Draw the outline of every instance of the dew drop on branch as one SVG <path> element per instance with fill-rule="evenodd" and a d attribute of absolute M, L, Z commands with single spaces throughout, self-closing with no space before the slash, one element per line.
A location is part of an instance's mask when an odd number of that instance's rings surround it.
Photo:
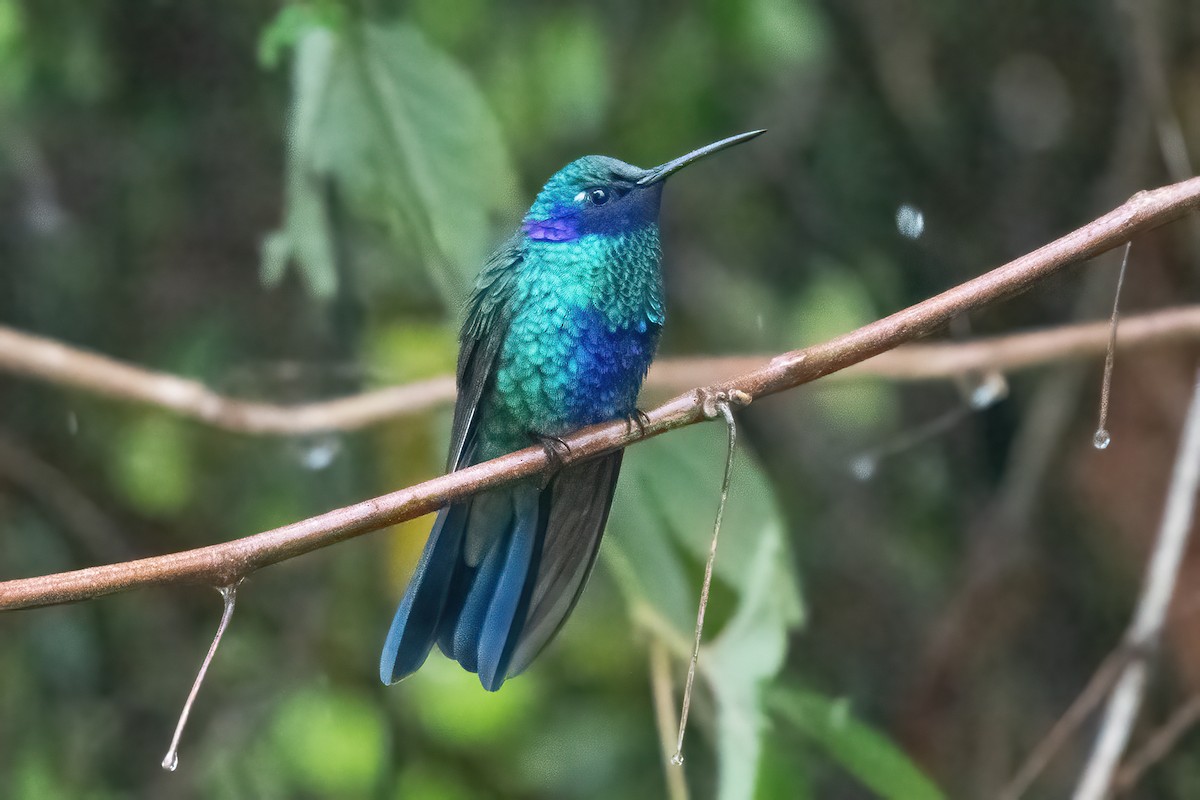
<path fill-rule="evenodd" d="M 1115 360 L 1115 351 L 1120 314 L 1119 307 L 1120 296 L 1128 263 L 1132 242 L 1126 244 L 1117 278 L 1110 323 L 1110 332 L 1103 373 L 1100 404 L 1097 427 L 1093 440 L 1094 447 L 1099 450 L 1105 450 L 1111 442 L 1111 437 L 1106 427 L 1111 393 L 1111 386 Z"/>

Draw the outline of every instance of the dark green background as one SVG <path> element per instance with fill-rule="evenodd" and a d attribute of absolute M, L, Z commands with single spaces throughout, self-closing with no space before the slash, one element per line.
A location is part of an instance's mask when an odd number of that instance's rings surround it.
<path fill-rule="evenodd" d="M 672 178 L 662 219 L 670 314 L 662 354 L 770 353 L 814 343 L 931 295 L 1034 248 L 1143 189 L 1172 180 L 1160 143 L 1178 125 L 1185 148 L 1200 149 L 1200 7 L 1184 0 L 1151 3 L 774 0 L 688 3 L 420 2 L 393 5 L 0 0 L 0 322 L 249 397 L 298 402 L 451 371 L 459 304 L 481 257 L 515 225 L 542 181 L 571 158 L 595 151 L 648 167 L 728 134 L 764 126 L 769 134 Z M 1175 350 L 1118 360 L 1110 450 L 1091 450 L 1098 366 L 1061 365 L 1011 376 L 1009 398 L 881 461 L 869 480 L 855 479 L 850 466 L 966 403 L 962 386 L 864 381 L 814 386 L 756 404 L 741 414 L 744 441 L 727 520 L 686 770 L 693 797 L 938 797 L 992 797 L 1120 638 L 1159 509 L 1187 388 L 1189 354 Z M 257 573 L 242 589 L 238 611 L 185 735 L 177 774 L 158 769 L 180 705 L 220 613 L 216 593 L 197 587 L 144 590 L 80 605 L 0 616 L 0 796 L 15 798 L 274 798 L 663 797 L 666 792 L 650 697 L 647 643 L 667 640 L 677 684 L 723 461 L 723 432 L 712 424 L 631 450 L 602 566 L 556 646 L 495 696 L 438 655 L 410 682 L 385 690 L 376 677 L 377 650 L 429 520 L 353 541 Z M 203 546 L 295 520 L 438 474 L 449 423 L 444 410 L 358 432 L 288 440 L 223 433 L 167 414 L 0 376 L 0 579 Z M 1109 256 L 973 316 L 947 335 L 991 333 L 1105 316 L 1117 262 Z M 1125 307 L 1148 310 L 1195 296 L 1195 241 L 1184 222 L 1135 244 Z M 1180 612 L 1145 715 L 1147 731 L 1200 686 L 1194 619 Z M 1200 792 L 1194 735 L 1142 781 L 1140 797 L 1190 797 Z M 1064 797 L 1087 751 L 1090 728 L 1056 760 L 1031 797 Z M 922 236 L 902 237 L 896 215 L 905 204 L 923 213 Z M 319 109 L 311 126 L 288 127 L 308 107 Z M 1200 589 L 1191 569 L 1179 591 L 1185 599 Z"/>

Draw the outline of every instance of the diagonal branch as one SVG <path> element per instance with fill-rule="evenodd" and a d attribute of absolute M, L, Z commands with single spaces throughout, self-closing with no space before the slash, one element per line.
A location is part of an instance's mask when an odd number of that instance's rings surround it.
<path fill-rule="evenodd" d="M 680 395 L 649 412 L 644 430 L 619 421 L 592 426 L 565 437 L 573 462 L 611 452 L 643 439 L 704 420 L 715 396 L 746 402 L 797 387 L 931 333 L 957 315 L 1021 292 L 1071 263 L 1087 259 L 1176 218 L 1200 204 L 1200 177 L 1137 195 L 1113 211 L 1035 251 L 929 299 L 825 343 L 776 356 L 765 365 L 734 378 Z M 550 465 L 541 447 L 532 447 L 404 489 L 253 536 L 184 552 L 69 572 L 0 583 L 0 611 L 77 601 L 138 587 L 188 582 L 228 585 L 262 567 L 433 511 L 451 500 L 539 473 Z"/>

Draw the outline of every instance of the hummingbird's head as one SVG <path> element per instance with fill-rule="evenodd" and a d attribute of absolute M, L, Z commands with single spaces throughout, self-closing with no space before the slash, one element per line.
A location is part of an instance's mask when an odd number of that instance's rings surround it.
<path fill-rule="evenodd" d="M 529 239 L 561 242 L 572 241 L 586 234 L 618 235 L 634 231 L 657 223 L 663 183 L 668 176 L 705 156 L 756 137 L 765 131 L 757 130 L 728 138 L 706 146 L 652 169 L 642 169 L 613 158 L 602 156 L 586 156 L 572 162 L 553 175 L 540 192 L 525 218 L 521 229 Z"/>
<path fill-rule="evenodd" d="M 525 218 L 522 228 L 529 238 L 548 241 L 572 241 L 586 234 L 602 234 L 615 235 L 633 231 L 655 223 L 658 217 L 662 183 L 638 185 L 647 171 L 613 158 L 602 156 L 585 156 L 572 162 L 553 175 L 540 192 Z"/>

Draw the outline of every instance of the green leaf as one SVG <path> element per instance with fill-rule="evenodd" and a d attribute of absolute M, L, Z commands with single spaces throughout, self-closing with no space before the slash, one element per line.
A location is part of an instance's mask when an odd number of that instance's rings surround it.
<path fill-rule="evenodd" d="M 815 277 L 794 309 L 791 341 L 812 344 L 825 341 L 864 325 L 877 318 L 878 313 L 861 278 L 844 266 L 829 263 L 815 265 Z M 811 396 L 822 406 L 826 414 L 846 428 L 870 429 L 894 425 L 897 405 L 895 385 L 877 379 L 873 381 L 857 381 L 852 385 L 832 385 L 822 387 Z"/>
<path fill-rule="evenodd" d="M 515 177 L 498 124 L 469 74 L 445 53 L 429 44 L 419 32 L 407 25 L 366 23 L 332 29 L 313 21 L 297 38 L 293 67 L 293 96 L 288 133 L 287 193 L 284 226 L 263 243 L 263 281 L 278 281 L 287 263 L 295 263 L 315 297 L 328 297 L 337 290 L 341 238 L 365 225 L 368 230 L 351 242 L 367 248 L 371 233 L 387 240 L 388 258 L 349 258 L 347 267 L 372 270 L 357 282 L 369 293 L 396 279 L 400 268 L 423 271 L 451 308 L 459 304 L 491 242 L 491 216 L 509 209 L 515 193 Z"/>
<path fill-rule="evenodd" d="M 763 757 L 760 763 L 755 800 L 816 800 L 809 772 L 809 754 L 800 749 L 791 746 L 778 735 L 768 735 L 764 740 Z"/>
<path fill-rule="evenodd" d="M 293 97 L 288 140 L 289 150 L 284 228 L 265 237 L 262 247 L 261 277 L 265 285 L 273 286 L 283 279 L 288 264 L 294 261 L 298 266 L 310 292 L 318 298 L 330 298 L 337 289 L 337 277 L 332 236 L 325 199 L 321 190 L 323 175 L 317 160 L 324 132 L 321 126 L 337 55 L 337 44 L 334 34 L 323 27 L 312 25 L 298 39 L 293 72 Z"/>
<path fill-rule="evenodd" d="M 537 27 L 526 68 L 532 70 L 532 79 L 542 111 L 543 129 L 576 135 L 598 129 L 604 118 L 611 94 L 611 77 L 613 71 L 600 27 L 590 14 L 563 14 L 545 20 Z"/>
<path fill-rule="evenodd" d="M 783 532 L 784 527 L 766 478 L 743 450 L 738 453 L 714 573 L 714 598 L 709 613 L 712 620 L 720 588 L 728 598 L 727 623 L 719 629 L 710 621 L 699 669 L 716 702 L 718 730 L 716 736 L 720 766 L 719 796 L 725 800 L 753 797 L 766 720 L 761 691 L 782 667 L 789 632 L 801 622 L 802 607 Z M 725 456 L 725 431 L 715 426 L 694 426 L 630 450 L 612 513 L 606 556 L 637 617 L 685 659 L 690 651 L 703 561 L 707 556 Z"/>
<path fill-rule="evenodd" d="M 68 796 L 67 787 L 63 785 L 60 769 L 56 768 L 51 757 L 49 748 L 35 749 L 27 745 L 25 750 L 16 760 L 16 764 L 6 782 L 9 786 L 10 796 L 22 800 L 26 799 Z"/>
<path fill-rule="evenodd" d="M 272 727 L 273 738 L 282 759 L 289 769 L 297 786 L 323 797 L 366 797 L 378 783 L 386 766 L 386 730 L 379 707 L 358 694 L 334 690 L 323 691 L 309 690 L 291 696 L 278 712 Z"/>
<path fill-rule="evenodd" d="M 135 420 L 121 435 L 114 452 L 112 475 L 117 488 L 140 511 L 154 515 L 169 515 L 182 509 L 191 499 L 194 485 L 193 457 L 190 437 L 184 423 L 163 414 L 151 414 Z"/>
<path fill-rule="evenodd" d="M 459 772 L 444 768 L 440 771 L 430 766 L 419 764 L 407 768 L 399 774 L 392 797 L 396 800 L 412 800 L 416 798 L 423 800 L 471 800 L 477 796 L 464 776 Z"/>
<path fill-rule="evenodd" d="M 371 331 L 366 343 L 365 363 L 374 380 L 383 383 L 403 383 L 431 378 L 435 376 L 453 374 L 458 350 L 458 339 L 455 331 L 445 324 L 424 322 L 412 318 L 380 325 Z"/>
<path fill-rule="evenodd" d="M 809 63 L 818 60 L 824 53 L 827 36 L 820 13 L 810 3 L 793 0 L 753 0 L 742 7 L 745 18 L 741 32 L 742 44 L 748 60 L 764 69 L 778 70 L 781 66 Z"/>
<path fill-rule="evenodd" d="M 411 184 L 396 189 L 415 192 L 439 249 L 459 271 L 451 300 L 458 303 L 486 254 L 490 213 L 507 209 L 515 193 L 516 181 L 498 125 L 484 99 L 467 72 L 443 52 L 428 44 L 417 30 L 401 25 L 386 26 L 366 26 L 361 53 L 366 77 L 377 104 L 381 137 L 400 163 L 396 174 L 404 173 Z"/>
<path fill-rule="evenodd" d="M 284 51 L 295 45 L 306 32 L 315 27 L 339 28 L 345 21 L 343 7 L 334 2 L 319 1 L 286 5 L 264 29 L 259 38 L 258 57 L 261 65 L 269 69 L 275 68 L 281 61 Z"/>
<path fill-rule="evenodd" d="M 0 108 L 5 108 L 23 94 L 32 77 L 31 60 L 27 47 L 28 40 L 25 22 L 20 5 L 14 0 L 0 0 Z"/>
<path fill-rule="evenodd" d="M 794 725 L 859 781 L 882 797 L 891 800 L 941 800 L 944 796 L 938 787 L 891 741 L 871 727 L 855 719 L 846 700 L 833 700 L 819 694 L 794 688 L 776 690 L 771 697 L 772 710 Z"/>
<path fill-rule="evenodd" d="M 477 676 L 460 668 L 458 664 L 439 655 L 432 658 L 407 682 L 413 689 L 406 699 L 422 722 L 422 728 L 431 736 L 447 744 L 465 749 L 503 747 L 510 739 L 512 730 L 523 728 L 539 708 L 538 684 L 535 680 L 524 679 L 507 683 L 502 692 L 488 692 L 481 686 Z"/>
<path fill-rule="evenodd" d="M 744 576 L 741 600 L 735 615 L 718 636 L 702 653 L 702 667 L 717 701 L 718 744 L 721 755 L 720 798 L 748 797 L 755 784 L 755 769 L 760 759 L 761 739 L 768 726 L 766 711 L 762 703 L 763 687 L 784 665 L 789 630 L 799 617 L 799 608 L 794 594 L 786 590 L 792 586 L 790 568 L 781 528 L 764 531 L 755 555 Z"/>

